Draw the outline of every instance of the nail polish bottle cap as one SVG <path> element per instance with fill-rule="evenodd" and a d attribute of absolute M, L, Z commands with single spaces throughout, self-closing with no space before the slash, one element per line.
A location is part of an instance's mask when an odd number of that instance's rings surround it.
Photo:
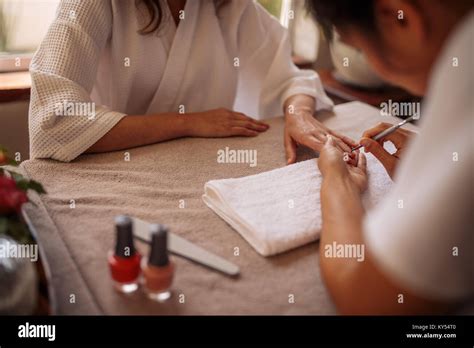
<path fill-rule="evenodd" d="M 163 267 L 168 265 L 169 261 L 167 245 L 168 235 L 168 228 L 162 225 L 156 224 L 150 225 L 151 241 L 151 250 L 148 262 L 151 265 L 158 267 Z"/>
<path fill-rule="evenodd" d="M 116 242 L 115 255 L 120 257 L 127 258 L 132 256 L 135 254 L 135 250 L 133 238 L 132 221 L 128 216 L 119 215 L 115 218 L 116 236 Z"/>

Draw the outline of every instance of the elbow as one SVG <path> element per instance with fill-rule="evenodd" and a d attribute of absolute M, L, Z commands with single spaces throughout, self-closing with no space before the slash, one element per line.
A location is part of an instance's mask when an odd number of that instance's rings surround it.
<path fill-rule="evenodd" d="M 54 112 L 45 113 L 43 108 L 39 107 L 35 107 L 36 103 L 34 98 L 32 98 L 29 116 L 29 130 L 30 152 L 30 159 L 51 159 L 63 162 L 69 162 L 73 160 L 77 157 L 70 154 L 65 150 L 68 146 L 61 141 L 62 136 L 57 127 L 56 117 Z"/>
<path fill-rule="evenodd" d="M 70 162 L 78 156 L 74 156 L 63 151 L 61 146 L 58 141 L 49 135 L 47 131 L 40 128 L 42 127 L 35 128 L 30 126 L 29 132 L 30 144 L 30 159 L 50 159 L 62 162 Z"/>
<path fill-rule="evenodd" d="M 380 287 L 367 265 L 370 261 L 366 259 L 362 262 L 349 259 L 337 259 L 324 257 L 324 254 L 320 254 L 320 262 L 323 279 L 338 312 L 343 315 L 380 315 L 393 314 L 394 308 L 389 300 L 385 290 Z"/>
<path fill-rule="evenodd" d="M 345 315 L 349 315 L 372 314 L 367 312 L 367 308 L 361 305 L 363 293 L 355 289 L 355 285 L 351 279 L 354 279 L 354 267 L 348 268 L 340 261 L 329 260 L 321 254 L 320 259 L 320 264 L 323 281 L 339 314 Z"/>
<path fill-rule="evenodd" d="M 353 262 L 346 260 L 339 260 L 329 259 L 321 255 L 320 262 L 322 275 L 332 299 L 339 313 L 345 315 L 430 315 L 450 312 L 452 305 L 422 298 L 392 282 L 384 273 L 380 272 L 369 255 L 363 262 Z"/>

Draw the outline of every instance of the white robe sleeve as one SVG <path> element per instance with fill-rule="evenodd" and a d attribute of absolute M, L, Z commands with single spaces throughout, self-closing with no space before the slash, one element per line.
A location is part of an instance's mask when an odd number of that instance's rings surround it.
<path fill-rule="evenodd" d="M 318 75 L 313 70 L 299 70 L 292 61 L 292 52 L 287 30 L 275 18 L 270 15 L 257 3 L 249 1 L 241 16 L 238 35 L 239 45 L 239 57 L 241 65 L 239 91 L 242 98 L 236 102 L 238 108 L 244 109 L 260 119 L 282 115 L 284 102 L 290 97 L 297 94 L 304 94 L 316 98 L 316 109 L 331 109 L 333 104 L 324 91 L 323 87 Z M 248 110 L 250 104 L 258 105 L 258 109 Z"/>
<path fill-rule="evenodd" d="M 112 111 L 103 106 L 93 104 L 90 96 L 95 81 L 100 53 L 111 34 L 112 22 L 112 12 L 110 0 L 95 1 L 91 0 L 80 1 L 72 0 L 63 0 L 58 7 L 57 16 L 32 61 L 30 69 L 32 80 L 31 100 L 29 114 L 30 154 L 31 158 L 50 158 L 62 161 L 71 161 L 95 143 L 120 121 L 125 114 Z M 83 113 L 74 114 L 81 105 L 87 105 L 92 111 L 95 106 L 95 115 Z M 62 110 L 65 103 L 76 106 L 68 112 Z"/>

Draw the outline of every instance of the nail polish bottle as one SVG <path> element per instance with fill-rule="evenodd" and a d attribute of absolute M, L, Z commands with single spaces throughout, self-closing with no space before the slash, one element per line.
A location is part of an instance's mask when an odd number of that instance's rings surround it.
<path fill-rule="evenodd" d="M 140 265 L 141 255 L 135 250 L 133 238 L 132 221 L 128 216 L 119 216 L 115 218 L 116 236 L 116 245 L 114 251 L 109 252 L 108 259 L 109 266 L 112 278 L 113 278 L 115 287 L 119 292 L 126 293 L 134 292 L 138 287 L 138 281 L 140 273 Z"/>
<path fill-rule="evenodd" d="M 171 292 L 170 290 L 173 278 L 175 267 L 169 258 L 167 245 L 168 235 L 168 229 L 162 225 L 154 224 L 150 226 L 151 238 L 151 251 L 148 260 L 142 260 L 142 268 L 144 279 L 144 285 L 149 298 L 156 301 L 161 302 L 168 300 L 171 296 Z"/>

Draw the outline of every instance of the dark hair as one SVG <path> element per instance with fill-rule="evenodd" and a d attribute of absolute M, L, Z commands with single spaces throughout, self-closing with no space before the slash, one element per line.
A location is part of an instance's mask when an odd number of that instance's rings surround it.
<path fill-rule="evenodd" d="M 322 27 L 326 36 L 330 39 L 332 38 L 332 31 L 334 26 L 354 25 L 368 32 L 373 30 L 375 28 L 374 13 L 374 0 L 306 0 L 306 5 L 308 10 Z"/>
<path fill-rule="evenodd" d="M 162 0 L 135 0 L 136 7 L 138 8 L 140 4 L 144 4 L 145 8 L 148 13 L 149 17 L 148 21 L 139 31 L 140 34 L 145 35 L 150 34 L 157 31 L 162 23 L 163 17 L 163 11 L 161 3 Z M 217 10 L 218 9 L 227 2 L 230 0 L 214 0 L 215 5 Z M 197 0 L 187 0 L 190 1 L 199 1 Z"/>

